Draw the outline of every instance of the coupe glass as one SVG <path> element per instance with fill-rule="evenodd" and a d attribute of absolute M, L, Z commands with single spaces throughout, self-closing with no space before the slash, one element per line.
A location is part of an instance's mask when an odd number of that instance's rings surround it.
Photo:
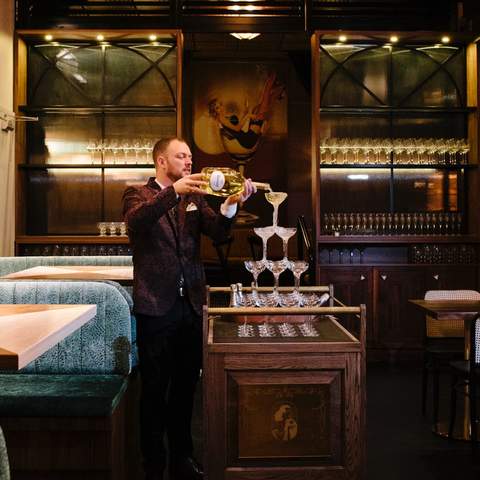
<path fill-rule="evenodd" d="M 266 265 L 267 269 L 271 271 L 274 277 L 274 287 L 273 291 L 272 298 L 274 305 L 279 306 L 283 303 L 278 292 L 279 280 L 279 276 L 289 267 L 289 262 L 283 259 L 278 261 L 267 260 Z"/>
<path fill-rule="evenodd" d="M 293 227 L 292 228 L 282 227 L 276 227 L 276 234 L 282 239 L 283 243 L 283 259 L 287 261 L 288 251 L 288 242 L 291 237 L 296 234 L 297 229 Z"/>
<path fill-rule="evenodd" d="M 308 262 L 301 260 L 298 260 L 289 262 L 289 267 L 293 274 L 295 279 L 293 296 L 296 301 L 300 306 L 303 302 L 302 297 L 299 292 L 300 282 L 301 275 L 307 270 L 309 266 Z"/>
<path fill-rule="evenodd" d="M 258 261 L 252 260 L 248 260 L 244 262 L 246 270 L 252 274 L 254 281 L 252 292 L 252 297 L 253 301 L 256 306 L 260 306 L 261 302 L 258 293 L 258 278 L 259 274 L 265 270 L 266 266 L 266 262 L 262 260 Z"/>
<path fill-rule="evenodd" d="M 266 261 L 267 251 L 267 245 L 268 239 L 274 235 L 275 231 L 275 227 L 273 226 L 270 226 L 266 227 L 258 227 L 254 228 L 254 230 L 255 234 L 259 236 L 262 240 L 263 244 L 263 250 L 262 261 Z"/>
<path fill-rule="evenodd" d="M 266 200 L 273 206 L 273 221 L 272 223 L 275 228 L 277 226 L 278 218 L 278 208 L 281 203 L 287 198 L 288 194 L 285 192 L 266 192 L 265 195 Z"/>

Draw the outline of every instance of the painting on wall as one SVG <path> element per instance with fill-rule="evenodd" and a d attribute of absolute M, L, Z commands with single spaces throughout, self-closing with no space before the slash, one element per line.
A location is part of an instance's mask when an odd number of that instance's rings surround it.
<path fill-rule="evenodd" d="M 245 177 L 268 182 L 276 189 L 282 181 L 281 176 L 282 166 L 286 156 L 285 145 L 287 133 L 287 78 L 285 65 L 279 62 L 261 63 L 241 61 L 210 61 L 197 63 L 192 70 L 193 76 L 192 123 L 195 170 L 198 171 L 205 166 L 225 166 L 238 169 Z"/>

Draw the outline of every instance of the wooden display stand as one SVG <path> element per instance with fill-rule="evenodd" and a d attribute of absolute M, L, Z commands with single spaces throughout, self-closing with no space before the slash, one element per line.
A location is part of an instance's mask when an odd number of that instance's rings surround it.
<path fill-rule="evenodd" d="M 354 479 L 365 479 L 365 306 L 356 307 L 312 307 L 306 308 L 204 307 L 204 391 L 205 473 L 208 480 L 240 480 L 265 478 Z M 336 317 L 345 315 L 359 318 L 359 340 L 341 326 Z M 274 336 L 260 336 L 261 327 L 267 321 Z M 241 325 L 251 325 L 249 337 L 240 337 L 238 333 Z M 301 332 L 307 322 L 318 336 L 304 336 Z M 285 324 L 295 336 L 283 336 Z M 209 292 L 210 306 L 217 302 L 212 302 L 213 293 Z M 325 291 L 325 287 L 317 287 L 317 291 Z"/>

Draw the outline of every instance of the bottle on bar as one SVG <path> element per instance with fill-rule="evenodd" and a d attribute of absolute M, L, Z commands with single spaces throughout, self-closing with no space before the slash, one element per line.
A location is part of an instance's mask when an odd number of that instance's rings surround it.
<path fill-rule="evenodd" d="M 201 170 L 201 172 L 203 179 L 208 184 L 204 187 L 208 194 L 225 197 L 239 193 L 243 190 L 245 179 L 239 172 L 233 169 L 224 167 L 206 167 Z M 271 191 L 270 183 L 251 182 L 259 189 Z"/>

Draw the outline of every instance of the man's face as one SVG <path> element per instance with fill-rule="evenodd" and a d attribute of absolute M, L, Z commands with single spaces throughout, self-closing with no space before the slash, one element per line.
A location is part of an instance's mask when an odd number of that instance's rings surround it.
<path fill-rule="evenodd" d="M 165 174 L 174 182 L 187 175 L 191 175 L 192 163 L 192 155 L 190 149 L 186 143 L 175 140 L 174 139 L 168 146 L 164 154 L 159 157 L 160 165 L 164 167 Z"/>

